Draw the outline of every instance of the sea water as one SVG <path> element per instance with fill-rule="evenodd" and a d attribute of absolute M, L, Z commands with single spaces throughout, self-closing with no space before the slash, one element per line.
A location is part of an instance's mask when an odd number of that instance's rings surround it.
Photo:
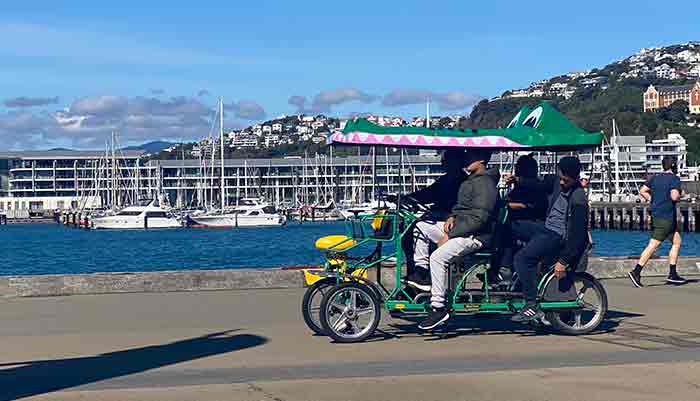
<path fill-rule="evenodd" d="M 57 274 L 202 269 L 211 269 L 313 265 L 321 262 L 323 254 L 313 246 L 317 238 L 326 235 L 345 233 L 345 224 L 341 222 L 328 223 L 293 223 L 283 227 L 220 229 L 125 230 L 85 230 L 50 224 L 8 225 L 0 226 L 0 275 L 39 274 Z M 647 243 L 649 237 L 647 232 L 627 231 L 597 231 L 592 232 L 595 244 L 594 254 L 602 256 L 634 256 L 639 254 Z M 683 237 L 682 255 L 700 255 L 700 234 L 686 233 Z M 658 254 L 667 254 L 669 244 L 665 243 Z"/>

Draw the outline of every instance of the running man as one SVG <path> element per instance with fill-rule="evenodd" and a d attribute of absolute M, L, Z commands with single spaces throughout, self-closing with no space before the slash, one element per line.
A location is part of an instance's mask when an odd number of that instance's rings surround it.
<path fill-rule="evenodd" d="M 676 159 L 670 156 L 665 156 L 662 160 L 663 173 L 657 174 L 640 188 L 640 196 L 651 203 L 652 227 L 651 238 L 647 246 L 641 255 L 637 265 L 628 275 L 635 286 L 639 288 L 643 286 L 641 279 L 641 271 L 662 243 L 667 239 L 671 239 L 672 245 L 669 254 L 669 272 L 666 282 L 670 284 L 684 284 L 688 281 L 677 274 L 676 267 L 682 241 L 677 222 L 676 205 L 680 198 L 682 193 L 680 180 L 677 175 L 677 164 Z"/>

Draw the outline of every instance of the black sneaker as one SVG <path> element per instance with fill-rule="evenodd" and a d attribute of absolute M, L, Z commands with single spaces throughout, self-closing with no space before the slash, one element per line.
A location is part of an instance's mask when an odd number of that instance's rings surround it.
<path fill-rule="evenodd" d="M 429 313 L 428 317 L 418 324 L 418 328 L 422 330 L 431 330 L 440 325 L 445 323 L 450 317 L 450 315 L 445 308 L 435 308 Z"/>
<path fill-rule="evenodd" d="M 644 287 L 641 280 L 641 272 L 640 272 L 636 270 L 631 270 L 633 271 L 628 272 L 628 276 L 635 286 L 635 287 L 639 288 Z"/>
<path fill-rule="evenodd" d="M 511 321 L 520 323 L 533 321 L 536 320 L 540 320 L 544 318 L 544 314 L 536 303 L 532 303 L 530 302 L 525 305 L 518 313 L 511 317 Z"/>
<path fill-rule="evenodd" d="M 669 273 L 668 277 L 666 279 L 666 283 L 671 284 L 676 284 L 678 285 L 687 283 L 687 280 L 678 275 L 677 272 L 671 272 L 673 273 Z"/>
<path fill-rule="evenodd" d="M 416 269 L 416 270 L 402 280 L 408 285 L 424 292 L 427 292 L 431 290 L 431 282 L 429 272 L 424 269 Z"/>

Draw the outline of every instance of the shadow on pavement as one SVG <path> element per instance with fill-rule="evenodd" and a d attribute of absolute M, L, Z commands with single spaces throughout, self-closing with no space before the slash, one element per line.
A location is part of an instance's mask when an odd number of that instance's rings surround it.
<path fill-rule="evenodd" d="M 681 284 L 665 283 L 667 282 L 648 284 L 644 286 L 646 287 L 680 287 L 700 282 L 700 280 L 698 279 L 687 279 L 685 283 Z"/>
<path fill-rule="evenodd" d="M 471 335 L 507 335 L 517 334 L 522 336 L 557 335 L 542 324 L 522 324 L 511 322 L 509 316 L 487 315 L 477 318 L 466 316 L 456 316 L 451 319 L 446 326 L 433 332 L 423 332 L 418 329 L 417 325 L 421 318 L 402 318 L 400 323 L 396 321 L 389 323 L 388 328 L 377 330 L 377 334 L 366 342 L 384 341 L 394 339 L 399 339 L 404 336 L 418 335 L 426 337 L 426 341 L 435 341 Z M 609 310 L 605 319 L 596 330 L 587 335 L 594 335 L 614 332 L 623 320 L 630 318 L 643 317 L 643 314 L 614 310 Z"/>
<path fill-rule="evenodd" d="M 179 363 L 231 352 L 261 345 L 269 341 L 264 337 L 247 334 L 232 335 L 231 330 L 165 344 L 124 350 L 99 355 L 73 358 L 7 363 L 3 363 L 0 367 L 22 365 L 12 368 L 0 369 L 0 401 L 12 400 L 61 390 L 145 371 Z"/>

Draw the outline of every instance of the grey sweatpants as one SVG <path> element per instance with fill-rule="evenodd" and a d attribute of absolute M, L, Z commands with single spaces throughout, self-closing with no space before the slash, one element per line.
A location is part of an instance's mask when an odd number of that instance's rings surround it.
<path fill-rule="evenodd" d="M 427 270 L 430 268 L 430 244 L 432 243 L 437 244 L 444 235 L 444 221 L 431 222 L 425 221 L 419 221 L 414 228 L 414 236 L 415 240 L 414 251 L 414 258 L 415 266 Z"/>
<path fill-rule="evenodd" d="M 449 240 L 430 255 L 431 289 L 431 306 L 434 308 L 444 308 L 447 289 L 448 276 L 449 272 L 448 269 L 450 262 L 457 258 L 477 251 L 482 247 L 482 243 L 472 237 L 456 237 Z"/>

